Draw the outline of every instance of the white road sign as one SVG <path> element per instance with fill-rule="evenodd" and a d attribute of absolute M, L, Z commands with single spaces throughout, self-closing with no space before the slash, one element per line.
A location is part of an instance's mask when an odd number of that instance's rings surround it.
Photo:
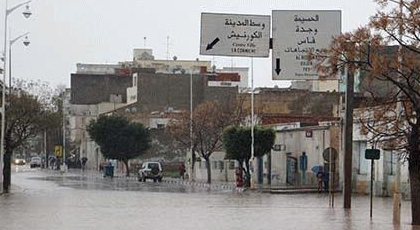
<path fill-rule="evenodd" d="M 319 77 L 315 67 L 319 63 L 315 60 L 308 61 L 308 54 L 315 54 L 325 48 L 328 48 L 333 36 L 338 36 L 341 32 L 341 11 L 337 10 L 327 11 L 314 11 L 310 10 L 288 11 L 272 11 L 273 30 L 272 34 L 273 38 L 273 53 L 272 57 L 273 69 L 272 75 L 274 80 L 317 80 Z"/>
<path fill-rule="evenodd" d="M 240 56 L 251 57 L 269 57 L 270 25 L 270 16 L 253 15 L 227 14 L 201 13 L 201 28 L 200 55 Z"/>

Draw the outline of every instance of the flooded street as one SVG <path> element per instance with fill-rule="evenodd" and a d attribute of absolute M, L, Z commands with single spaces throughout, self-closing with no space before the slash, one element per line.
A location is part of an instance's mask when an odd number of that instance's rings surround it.
<path fill-rule="evenodd" d="M 347 212 L 342 209 L 342 195 L 337 196 L 335 209 L 328 208 L 328 196 L 315 194 L 277 195 L 254 192 L 239 193 L 226 189 L 212 190 L 179 184 L 146 182 L 140 183 L 133 179 L 127 180 L 122 178 L 104 179 L 100 177 L 84 176 L 69 173 L 63 176 L 56 172 L 33 170 L 26 169 L 13 174 L 14 190 L 12 194 L 0 196 L 0 218 L 5 230 L 21 230 L 25 229 L 42 230 L 108 230 L 150 229 L 163 230 L 167 229 L 176 230 L 204 229 L 231 230 L 318 229 L 378 229 L 417 229 L 410 226 L 410 202 L 402 203 L 402 224 L 399 228 L 392 225 L 392 198 L 375 198 L 374 203 L 373 220 L 369 221 L 369 197 L 354 197 L 351 211 Z"/>

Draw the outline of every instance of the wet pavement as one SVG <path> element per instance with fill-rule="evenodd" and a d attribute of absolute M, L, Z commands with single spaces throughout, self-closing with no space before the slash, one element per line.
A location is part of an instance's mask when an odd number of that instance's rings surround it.
<path fill-rule="evenodd" d="M 22 230 L 26 229 L 41 230 L 128 230 L 132 229 L 175 230 L 201 229 L 206 230 L 260 230 L 319 229 L 370 230 L 397 229 L 418 230 L 409 225 L 411 220 L 410 203 L 406 201 L 402 203 L 402 226 L 392 226 L 392 198 L 375 198 L 374 203 L 373 220 L 369 220 L 369 197 L 353 197 L 351 211 L 342 210 L 342 195 L 336 196 L 336 208 L 329 208 L 328 196 L 315 194 L 277 195 L 255 192 L 238 193 L 230 189 L 214 189 L 177 183 L 155 183 L 151 182 L 141 183 L 132 179 L 116 178 L 112 179 L 69 173 L 62 175 L 58 172 L 42 171 L 38 169 L 25 169 L 24 167 L 13 174 L 12 179 L 14 186 L 12 194 L 0 196 L 0 230 Z"/>

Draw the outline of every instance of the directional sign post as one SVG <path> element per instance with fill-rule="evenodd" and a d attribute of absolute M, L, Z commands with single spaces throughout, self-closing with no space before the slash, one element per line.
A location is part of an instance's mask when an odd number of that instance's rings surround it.
<path fill-rule="evenodd" d="M 319 77 L 315 66 L 320 63 L 321 58 L 312 60 L 308 60 L 309 53 L 315 55 L 325 48 L 328 48 L 333 36 L 341 34 L 341 11 L 315 11 L 305 10 L 293 11 L 281 10 L 272 12 L 273 30 L 272 34 L 273 38 L 273 50 L 272 58 L 273 68 L 272 75 L 273 80 L 317 80 Z"/>
<path fill-rule="evenodd" d="M 270 16 L 254 15 L 228 14 L 202 13 L 201 18 L 201 30 L 200 53 L 202 55 L 238 56 L 245 57 L 269 57 L 270 25 Z"/>
<path fill-rule="evenodd" d="M 380 158 L 380 150 L 378 149 L 366 149 L 365 152 L 365 159 L 370 159 L 371 161 L 371 174 L 370 193 L 370 217 L 372 220 L 373 212 L 372 214 L 373 208 L 373 183 L 374 165 L 374 160 L 379 160 Z"/>

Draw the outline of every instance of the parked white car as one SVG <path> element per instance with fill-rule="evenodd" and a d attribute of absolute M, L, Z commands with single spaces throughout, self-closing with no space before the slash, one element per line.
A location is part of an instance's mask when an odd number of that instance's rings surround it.
<path fill-rule="evenodd" d="M 143 163 L 141 168 L 139 169 L 138 174 L 138 181 L 142 181 L 145 182 L 147 178 L 148 179 L 153 179 L 154 182 L 158 181 L 160 182 L 162 181 L 163 173 L 162 167 L 160 163 L 161 162 L 146 162 L 144 163 Z"/>

